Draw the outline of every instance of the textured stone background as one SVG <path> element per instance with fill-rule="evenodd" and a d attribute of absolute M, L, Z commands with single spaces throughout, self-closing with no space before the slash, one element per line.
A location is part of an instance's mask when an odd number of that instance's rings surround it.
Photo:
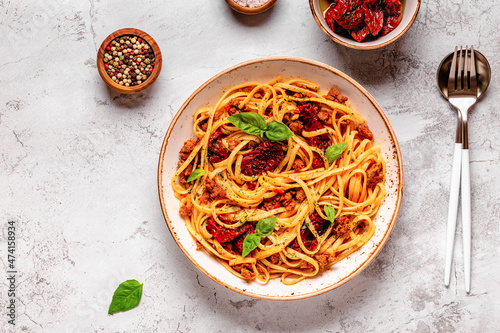
<path fill-rule="evenodd" d="M 424 0 L 415 23 L 403 38 L 384 49 L 360 52 L 332 43 L 314 23 L 307 0 L 280 0 L 269 12 L 251 18 L 233 12 L 223 0 L 202 1 L 0 0 L 0 226 L 0 259 L 3 271 L 7 269 L 6 240 L 7 220 L 17 221 L 18 309 L 17 332 L 475 332 L 500 332 L 500 305 L 499 150 L 499 43 L 500 5 L 495 1 Z M 362 84 L 383 107 L 398 137 L 403 156 L 405 176 L 404 200 L 396 227 L 382 252 L 363 273 L 334 291 L 303 301 L 277 302 L 252 299 L 227 290 L 200 273 L 184 256 L 170 236 L 160 209 L 157 190 L 157 163 L 163 137 L 173 116 L 186 98 L 202 83 L 219 71 L 243 61 L 268 55 L 285 55 L 309 58 L 334 66 Z M 435 76 L 441 58 L 461 44 L 472 44 L 490 60 L 494 77 L 490 88 L 470 116 L 473 235 L 472 292 L 466 296 L 463 281 L 461 229 L 459 223 L 451 287 L 443 287 L 444 237 L 456 115 L 437 90 Z M 96 71 L 96 52 L 103 39 L 112 31 L 125 27 L 135 27 L 150 33 L 160 45 L 164 60 L 163 70 L 156 84 L 145 92 L 130 97 L 108 90 Z M 106 312 L 114 290 L 121 281 L 134 278 L 144 283 L 142 303 L 132 311 L 109 316 Z M 6 316 L 7 280 L 0 272 L 0 332 L 9 329 Z"/>

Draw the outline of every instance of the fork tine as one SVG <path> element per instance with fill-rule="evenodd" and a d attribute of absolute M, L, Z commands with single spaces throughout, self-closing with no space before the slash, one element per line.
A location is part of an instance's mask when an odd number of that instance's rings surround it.
<path fill-rule="evenodd" d="M 463 84 L 463 89 L 465 90 L 469 90 L 470 88 L 469 73 L 469 59 L 468 55 L 469 49 L 467 45 L 466 46 L 464 51 L 465 53 L 463 57 L 464 61 Z"/>
<path fill-rule="evenodd" d="M 475 57 L 475 52 L 473 47 L 471 44 L 471 50 L 470 63 L 471 61 L 470 70 L 470 90 L 474 92 L 477 96 L 477 78 L 476 74 Z"/>
<path fill-rule="evenodd" d="M 463 83 L 462 85 L 463 78 L 462 73 L 464 66 L 464 58 L 462 54 L 462 51 L 463 49 L 461 45 L 459 53 L 458 65 L 457 82 L 456 86 L 457 86 L 456 90 L 463 90 L 464 88 Z"/>
<path fill-rule="evenodd" d="M 456 81 L 457 61 L 457 45 L 454 50 L 452 62 L 450 68 L 448 84 L 448 93 L 449 93 L 456 90 Z"/>

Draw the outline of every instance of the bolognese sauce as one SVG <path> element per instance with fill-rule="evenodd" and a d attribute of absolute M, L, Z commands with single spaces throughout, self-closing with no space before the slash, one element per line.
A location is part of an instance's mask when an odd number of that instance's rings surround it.
<path fill-rule="evenodd" d="M 180 150 L 179 166 L 172 181 L 175 195 L 181 202 L 179 212 L 199 246 L 218 258 L 230 272 L 245 280 L 257 279 L 264 282 L 279 276 L 284 284 L 293 284 L 317 274 L 348 255 L 367 242 L 376 230 L 372 220 L 385 195 L 385 164 L 379 147 L 372 144 L 374 136 L 363 118 L 357 114 L 337 88 L 333 87 L 325 94 L 318 93 L 319 87 L 310 81 L 296 78 L 285 81 L 278 79 L 269 84 L 244 84 L 232 88 L 221 98 L 217 106 L 199 109 L 194 116 L 194 132 L 197 138 L 188 140 Z M 277 126 L 282 128 L 269 135 L 268 130 Z M 245 124 L 232 122 L 236 118 Z M 282 137 L 283 129 L 289 133 Z"/>

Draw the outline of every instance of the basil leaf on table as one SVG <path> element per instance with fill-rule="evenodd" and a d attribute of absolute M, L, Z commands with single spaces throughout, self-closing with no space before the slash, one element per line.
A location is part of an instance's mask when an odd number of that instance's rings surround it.
<path fill-rule="evenodd" d="M 292 131 L 284 124 L 280 122 L 276 121 L 272 121 L 266 125 L 265 119 L 260 115 L 256 113 L 250 112 L 242 112 L 231 116 L 227 118 L 232 124 L 240 129 L 246 133 L 259 136 L 263 136 L 265 134 L 267 138 L 273 141 L 280 141 L 288 139 L 294 135 Z"/>
<path fill-rule="evenodd" d="M 255 228 L 255 233 L 249 234 L 246 236 L 243 242 L 243 246 L 242 257 L 246 256 L 253 250 L 258 247 L 258 246 L 261 241 L 261 239 L 268 236 L 274 231 L 275 225 L 277 221 L 277 217 L 273 216 L 272 217 L 266 218 L 259 221 L 258 222 Z"/>
<path fill-rule="evenodd" d="M 265 134 L 270 140 L 275 141 L 280 141 L 285 140 L 293 136 L 294 135 L 292 131 L 284 124 L 280 122 L 276 121 L 272 121 L 266 126 L 266 130 Z"/>
<path fill-rule="evenodd" d="M 201 169 L 197 169 L 193 171 L 192 172 L 188 178 L 187 177 L 187 182 L 190 182 L 195 180 L 203 176 L 206 172 L 205 170 Z"/>
<path fill-rule="evenodd" d="M 341 142 L 343 143 L 336 144 L 331 146 L 327 148 L 326 152 L 325 152 L 328 159 L 329 163 L 331 163 L 335 160 L 338 159 L 347 147 L 348 146 L 348 142 Z"/>
<path fill-rule="evenodd" d="M 262 136 L 265 132 L 266 124 L 265 119 L 260 115 L 256 113 L 250 112 L 242 112 L 228 117 L 228 119 L 232 124 L 240 129 L 246 133 L 254 135 Z"/>
<path fill-rule="evenodd" d="M 335 221 L 335 218 L 336 212 L 334 207 L 328 206 L 324 206 L 324 210 L 325 214 L 328 218 L 328 220 L 332 223 L 336 222 Z"/>
<path fill-rule="evenodd" d="M 266 237 L 270 235 L 274 230 L 277 219 L 276 215 L 271 217 L 259 220 L 256 226 L 255 232 L 258 236 L 262 237 Z"/>
<path fill-rule="evenodd" d="M 255 233 L 251 234 L 248 234 L 245 238 L 243 242 L 243 246 L 242 257 L 246 256 L 253 250 L 257 247 L 261 240 L 261 237 L 259 236 Z"/>
<path fill-rule="evenodd" d="M 127 311 L 137 306 L 141 299 L 142 295 L 143 285 L 136 280 L 127 280 L 119 285 L 115 291 L 110 305 L 108 310 L 108 314 L 111 314 L 119 312 Z"/>

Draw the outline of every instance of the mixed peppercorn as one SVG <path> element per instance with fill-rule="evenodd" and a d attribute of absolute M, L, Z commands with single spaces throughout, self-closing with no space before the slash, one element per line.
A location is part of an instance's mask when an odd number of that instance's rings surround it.
<path fill-rule="evenodd" d="M 133 36 L 122 36 L 115 38 L 107 47 L 103 59 L 105 69 L 108 76 L 116 83 L 123 86 L 135 86 L 140 84 L 147 80 L 154 70 L 155 62 L 154 52 L 150 45 L 141 37 Z"/>

